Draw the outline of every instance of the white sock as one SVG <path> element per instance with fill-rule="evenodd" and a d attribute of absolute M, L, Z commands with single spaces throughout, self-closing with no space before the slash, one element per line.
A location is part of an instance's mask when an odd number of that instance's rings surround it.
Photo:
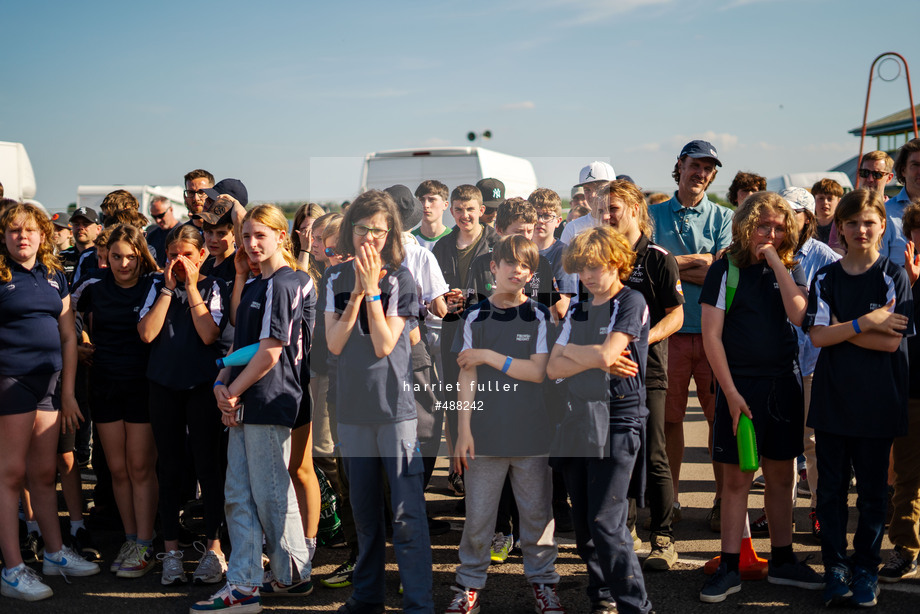
<path fill-rule="evenodd" d="M 2 570 L 2 574 L 6 577 L 8 577 L 17 571 L 25 568 L 25 563 L 21 563 L 13 568 L 8 568 L 4 567 Z"/>
<path fill-rule="evenodd" d="M 85 523 L 83 519 L 76 521 L 71 520 L 70 525 L 70 530 L 71 536 L 75 536 L 78 530 L 85 528 Z"/>
<path fill-rule="evenodd" d="M 27 529 L 28 533 L 36 532 L 41 537 L 41 531 L 37 521 L 26 521 Z"/>
<path fill-rule="evenodd" d="M 58 561 L 62 558 L 63 550 L 59 550 L 58 552 L 52 553 L 46 551 L 45 554 L 45 558 L 49 558 L 53 561 L 57 562 Z"/>

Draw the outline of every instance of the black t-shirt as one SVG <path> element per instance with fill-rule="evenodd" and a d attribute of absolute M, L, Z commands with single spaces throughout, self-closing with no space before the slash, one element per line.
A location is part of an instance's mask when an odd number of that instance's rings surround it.
<path fill-rule="evenodd" d="M 92 274 L 98 275 L 101 270 L 98 265 L 97 252 L 95 245 L 85 250 L 79 254 L 71 279 L 71 290 L 75 289 L 76 285 L 80 283 L 85 278 Z"/>
<path fill-rule="evenodd" d="M 754 377 L 778 377 L 797 373 L 798 346 L 797 335 L 793 326 L 788 320 L 775 274 L 764 260 L 739 269 L 739 278 L 732 304 L 725 315 L 722 336 L 722 341 L 730 371 L 733 376 Z M 701 290 L 699 304 L 708 304 L 724 311 L 728 265 L 728 258 L 721 258 L 710 267 Z M 790 272 L 797 286 L 807 289 L 807 282 L 802 269 L 797 263 Z"/>
<path fill-rule="evenodd" d="M 232 285 L 235 279 L 236 273 L 234 259 L 234 254 L 231 254 L 218 265 L 215 264 L 216 260 L 215 256 L 208 256 L 202 264 L 200 270 L 200 274 L 219 278 L 225 281 L 228 285 Z"/>
<path fill-rule="evenodd" d="M 301 322 L 302 334 L 302 351 L 303 357 L 301 363 L 301 382 L 304 389 L 310 380 L 310 370 L 311 352 L 314 335 L 313 336 L 317 314 L 317 293 L 312 277 L 304 271 L 296 270 L 297 275 L 300 279 L 301 285 L 302 318 Z"/>
<path fill-rule="evenodd" d="M 92 369 L 95 374 L 112 379 L 125 380 L 145 377 L 147 370 L 149 346 L 141 340 L 137 328 L 138 316 L 148 292 L 151 281 L 150 277 L 141 277 L 131 288 L 124 288 L 117 285 L 109 269 L 103 269 L 78 282 L 72 297 L 78 311 L 83 312 L 91 340 L 95 348 Z"/>
<path fill-rule="evenodd" d="M 166 238 L 171 229 L 164 230 L 157 225 L 154 225 L 153 229 L 146 233 L 146 241 L 159 267 L 164 267 L 166 260 Z"/>
<path fill-rule="evenodd" d="M 667 310 L 682 305 L 684 301 L 676 258 L 665 249 L 653 243 L 643 235 L 634 247 L 636 256 L 633 272 L 623 284 L 639 291 L 645 299 L 649 309 L 650 327 L 657 325 L 667 314 Z M 667 355 L 668 347 L 667 338 L 649 346 L 646 373 L 646 389 L 667 389 Z"/>
<path fill-rule="evenodd" d="M 176 390 L 187 390 L 200 385 L 214 382 L 218 372 L 216 360 L 225 355 L 230 346 L 232 331 L 227 329 L 229 321 L 225 311 L 230 306 L 230 296 L 224 281 L 210 276 L 199 280 L 197 288 L 214 322 L 221 331 L 220 337 L 212 344 L 206 346 L 195 328 L 186 291 L 182 283 L 175 288 L 175 296 L 169 299 L 169 306 L 163 326 L 157 337 L 150 344 L 150 357 L 147 370 L 147 378 L 162 386 Z M 148 313 L 158 299 L 160 289 L 164 287 L 164 278 L 162 274 L 154 274 L 148 291 L 138 316 L 138 321 Z"/>
<path fill-rule="evenodd" d="M 243 423 L 293 427 L 301 401 L 300 364 L 303 352 L 302 343 L 302 282 L 298 273 L 286 265 L 264 280 L 260 275 L 246 285 L 243 291 L 237 313 L 234 335 L 234 348 L 239 349 L 269 338 L 282 342 L 282 351 L 279 359 L 269 372 L 247 389 L 241 396 L 244 407 Z M 237 377 L 245 367 L 232 367 L 231 381 Z"/>
<path fill-rule="evenodd" d="M 58 253 L 58 258 L 64 271 L 64 273 L 68 283 L 68 287 L 72 284 L 78 260 L 81 254 L 75 245 L 71 247 L 64 250 L 62 250 Z"/>
<path fill-rule="evenodd" d="M 492 293 L 495 287 L 495 278 L 491 271 L 491 263 L 492 253 L 488 252 L 480 255 L 472 261 L 467 281 L 466 297 L 468 305 L 475 305 L 487 299 Z M 552 266 L 545 257 L 539 255 L 539 264 L 530 282 L 524 285 L 524 293 L 530 298 L 547 307 L 551 307 L 560 298 L 555 286 Z"/>
<path fill-rule="evenodd" d="M 631 338 L 626 348 L 630 353 L 629 358 L 639 364 L 639 372 L 635 377 L 627 378 L 616 377 L 601 369 L 591 369 L 567 378 L 569 398 L 574 402 L 609 400 L 611 395 L 616 396 L 639 392 L 644 394 L 648 351 L 649 313 L 644 297 L 638 291 L 625 287 L 608 301 L 600 305 L 593 305 L 591 299 L 579 302 L 571 307 L 555 344 L 564 346 L 570 343 L 578 345 L 601 345 L 610 333 L 619 332 Z M 611 421 L 615 421 L 618 417 L 633 418 L 647 415 L 647 409 L 642 402 L 641 407 L 632 408 L 633 414 L 624 416 L 610 416 Z"/>
<path fill-rule="evenodd" d="M 842 436 L 887 438 L 907 435 L 908 364 L 907 337 L 914 335 L 913 298 L 906 272 L 881 255 L 870 269 L 859 275 L 848 275 L 839 261 L 821 268 L 813 278 L 803 330 L 807 332 L 811 326 L 831 324 L 832 316 L 838 322 L 848 322 L 887 304 L 893 297 L 896 301 L 894 311 L 909 317 L 908 327 L 898 349 L 894 352 L 870 350 L 845 342 L 821 348 L 815 370 L 807 426 Z"/>
<path fill-rule="evenodd" d="M 471 424 L 476 453 L 486 456 L 514 457 L 548 454 L 553 432 L 545 403 L 543 384 L 518 380 L 487 365 L 479 365 L 476 370 L 477 390 L 475 394 L 476 408 L 472 413 Z M 548 308 L 530 298 L 519 306 L 506 309 L 498 308 L 488 300 L 481 301 L 462 314 L 463 324 L 454 339 L 453 352 L 458 353 L 467 349 L 489 349 L 514 359 L 529 359 L 536 354 L 548 354 L 552 345 L 552 320 Z"/>
<path fill-rule="evenodd" d="M 418 317 L 418 300 L 415 280 L 405 266 L 394 268 L 388 266 L 384 268 L 386 274 L 379 282 L 382 309 L 387 317 L 400 316 L 408 319 L 397 342 L 388 356 L 377 358 L 371 338 L 367 314 L 367 303 L 362 300 L 357 321 L 337 361 L 336 393 L 335 398 L 338 422 L 344 424 L 383 424 L 413 419 L 417 416 L 412 383 L 411 364 L 410 321 Z M 347 307 L 355 281 L 354 260 L 327 269 L 326 286 L 326 312 L 341 315 Z M 330 368 L 330 383 L 333 376 Z"/>
<path fill-rule="evenodd" d="M 0 282 L 0 375 L 15 376 L 34 374 L 50 374 L 62 369 L 62 361 L 59 318 L 63 308 L 63 299 L 69 294 L 64 272 L 58 271 L 50 275 L 44 264 L 36 263 L 29 271 L 8 257 L 7 262 L 11 272 L 11 280 L 5 283 Z"/>

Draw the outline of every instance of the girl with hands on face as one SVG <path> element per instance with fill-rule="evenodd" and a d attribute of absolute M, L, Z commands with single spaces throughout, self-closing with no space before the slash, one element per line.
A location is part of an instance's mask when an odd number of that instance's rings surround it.
<path fill-rule="evenodd" d="M 699 596 L 703 602 L 721 601 L 740 586 L 738 563 L 752 474 L 740 471 L 736 433 L 741 414 L 752 419 L 767 487 L 765 502 L 773 551 L 770 569 L 771 581 L 816 589 L 821 587 L 821 577 L 797 559 L 792 551 L 792 492 L 796 457 L 803 451 L 804 401 L 798 367 L 798 338 L 793 326 L 802 324 L 807 302 L 805 273 L 794 258 L 798 240 L 798 224 L 787 200 L 772 192 L 758 192 L 748 197 L 733 215 L 732 242 L 723 258 L 715 262 L 708 272 L 701 292 L 703 345 L 717 381 L 712 450 L 713 461 L 723 464 L 723 486 L 721 513 L 721 567 L 705 584 Z"/>

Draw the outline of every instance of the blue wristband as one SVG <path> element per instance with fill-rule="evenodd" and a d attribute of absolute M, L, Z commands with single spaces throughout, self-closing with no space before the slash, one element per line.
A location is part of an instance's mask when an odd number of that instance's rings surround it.
<path fill-rule="evenodd" d="M 504 364 L 501 370 L 502 373 L 507 373 L 512 363 L 512 357 L 508 356 L 507 356 Z"/>
<path fill-rule="evenodd" d="M 214 382 L 213 388 L 215 388 L 219 386 L 223 386 L 225 385 L 222 381 L 218 380 Z"/>
<path fill-rule="evenodd" d="M 369 303 L 381 300 L 381 295 L 379 294 L 377 295 L 372 295 L 366 296 L 365 300 Z"/>
<path fill-rule="evenodd" d="M 852 319 L 852 325 L 856 333 L 859 334 L 862 332 L 858 324 L 858 319 L 854 319 L 853 321 Z"/>

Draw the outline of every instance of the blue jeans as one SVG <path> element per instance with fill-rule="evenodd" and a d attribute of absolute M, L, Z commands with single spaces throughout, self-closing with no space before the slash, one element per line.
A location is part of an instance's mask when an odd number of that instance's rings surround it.
<path fill-rule="evenodd" d="M 610 457 L 602 459 L 590 458 L 566 458 L 562 464 L 562 470 L 571 501 L 578 553 L 586 564 L 588 573 L 588 596 L 593 604 L 601 600 L 615 600 L 621 614 L 647 614 L 651 609 L 640 564 L 633 548 L 633 543 L 627 524 L 629 504 L 627 495 L 637 455 L 640 451 L 640 433 L 637 427 L 611 425 L 609 431 Z"/>
<path fill-rule="evenodd" d="M 305 542 L 298 503 L 288 470 L 290 454 L 290 429 L 284 426 L 243 424 L 229 429 L 228 462 L 225 484 L 225 508 L 228 531 L 232 546 L 232 550 L 228 564 L 227 579 L 229 583 L 246 587 L 261 587 L 263 583 L 262 550 L 263 532 L 273 575 L 283 584 L 291 584 L 294 578 L 309 579 L 311 574 L 311 567 Z"/>
<path fill-rule="evenodd" d="M 425 504 L 423 479 L 424 465 L 417 437 L 417 421 L 413 419 L 395 423 L 362 425 L 338 424 L 338 436 L 349 484 L 350 499 L 358 536 L 358 556 L 353 574 L 353 598 L 364 603 L 381 604 L 385 602 L 385 546 L 384 489 L 380 474 L 383 470 L 389 483 L 393 521 L 393 543 L 403 589 L 403 610 L 408 613 L 433 613 L 432 580 L 432 559 Z"/>
<path fill-rule="evenodd" d="M 822 558 L 826 570 L 838 565 L 850 568 L 850 564 L 864 568 L 875 574 L 881 561 L 880 551 L 884 532 L 885 517 L 887 509 L 887 474 L 892 438 L 847 437 L 816 430 L 816 454 L 818 470 L 817 497 L 817 514 L 821 527 Z M 846 555 L 847 545 L 848 492 L 851 466 L 854 470 L 857 484 L 857 497 L 858 520 L 853 542 L 854 554 L 849 560 Z"/>

